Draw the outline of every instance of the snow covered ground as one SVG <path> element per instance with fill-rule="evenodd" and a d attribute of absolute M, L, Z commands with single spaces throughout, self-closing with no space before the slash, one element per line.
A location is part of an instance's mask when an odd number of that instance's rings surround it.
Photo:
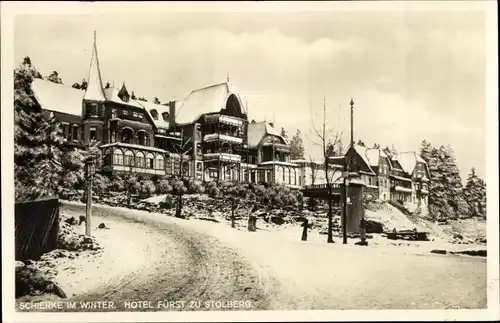
<path fill-rule="evenodd" d="M 72 258 L 58 258 L 53 261 L 54 268 L 58 273 L 55 280 L 58 284 L 69 297 L 82 294 L 96 288 L 111 285 L 127 275 L 144 269 L 144 267 L 159 260 L 164 256 L 161 251 L 164 244 L 168 241 L 168 237 L 157 232 L 150 227 L 140 223 L 119 221 L 108 217 L 93 216 L 92 223 L 95 228 L 101 223 L 105 224 L 108 229 L 94 229 L 92 235 L 103 249 L 99 253 L 92 251 L 70 252 L 76 257 Z M 74 216 L 78 218 L 83 212 L 63 208 L 63 212 L 68 216 Z M 85 224 L 76 227 L 81 234 L 85 234 Z"/>
<path fill-rule="evenodd" d="M 228 297 L 245 297 L 252 300 L 258 309 L 381 309 L 484 308 L 486 304 L 486 258 L 431 254 L 429 250 L 444 248 L 440 241 L 418 242 L 392 241 L 375 234 L 368 247 L 355 246 L 356 239 L 348 239 L 348 245 L 343 245 L 340 237 L 334 237 L 335 244 L 326 244 L 326 235 L 310 229 L 307 241 L 301 241 L 302 228 L 295 225 L 274 226 L 259 220 L 257 232 L 248 232 L 245 220 L 240 219 L 236 229 L 230 227 L 229 221 L 220 218 L 221 223 L 194 219 L 184 220 L 163 214 L 95 204 L 93 224 L 105 223 L 109 230 L 95 230 L 95 236 L 104 249 L 102 256 L 74 259 L 61 266 L 57 280 L 65 291 L 91 299 L 109 299 L 120 300 L 125 297 L 146 300 L 167 295 L 177 298 L 193 296 L 224 300 Z M 74 212 L 78 216 L 84 208 L 81 203 L 65 203 L 64 212 Z M 65 265 L 75 269 L 64 269 Z"/>

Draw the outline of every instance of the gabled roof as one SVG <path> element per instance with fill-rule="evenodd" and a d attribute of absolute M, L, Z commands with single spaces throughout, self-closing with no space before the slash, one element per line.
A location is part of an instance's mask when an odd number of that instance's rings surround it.
<path fill-rule="evenodd" d="M 377 167 L 379 166 L 380 158 L 380 150 L 378 149 L 371 149 L 367 148 L 365 151 L 365 154 L 371 167 Z"/>
<path fill-rule="evenodd" d="M 417 163 L 421 163 L 425 165 L 426 169 L 427 167 L 427 163 L 415 152 L 403 152 L 397 154 L 397 159 L 405 172 L 409 174 L 412 174 L 417 164 Z"/>
<path fill-rule="evenodd" d="M 245 113 L 243 104 L 240 97 L 238 90 L 227 82 L 222 83 L 199 89 L 192 91 L 183 101 L 181 105 L 176 107 L 176 123 L 192 123 L 203 115 L 210 113 L 215 113 L 225 109 L 227 100 L 233 93 L 236 97 L 239 103 L 243 113 Z"/>
<path fill-rule="evenodd" d="M 95 37 L 94 33 L 94 41 L 92 54 L 90 67 L 88 79 L 87 84 L 87 88 L 85 91 L 84 100 L 100 101 L 105 101 L 105 97 L 103 87 L 99 64 L 97 49 Z"/>
<path fill-rule="evenodd" d="M 42 79 L 34 79 L 31 86 L 36 100 L 43 110 L 52 111 L 78 116 L 82 116 L 82 102 L 85 92 L 82 90 L 73 88 L 70 86 L 62 84 L 58 84 Z"/>
<path fill-rule="evenodd" d="M 247 133 L 248 139 L 248 144 L 249 148 L 253 148 L 257 147 L 265 136 L 270 135 L 276 136 L 280 138 L 288 145 L 289 143 L 285 138 L 281 136 L 279 132 L 266 121 L 261 121 L 263 122 L 249 123 Z"/>
<path fill-rule="evenodd" d="M 367 147 L 356 144 L 354 144 L 353 147 L 357 154 L 359 155 L 369 168 L 372 173 L 373 171 L 372 166 L 367 154 Z"/>
<path fill-rule="evenodd" d="M 390 167 L 392 168 L 392 165 L 391 160 L 387 154 L 382 150 L 378 148 L 368 148 L 361 146 L 360 147 L 366 148 L 365 154 L 369 162 L 371 167 L 378 167 L 380 164 L 380 158 L 387 158 Z"/>

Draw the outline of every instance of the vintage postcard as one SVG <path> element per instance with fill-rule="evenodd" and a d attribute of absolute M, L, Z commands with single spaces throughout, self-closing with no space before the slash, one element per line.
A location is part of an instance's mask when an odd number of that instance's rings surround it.
<path fill-rule="evenodd" d="M 326 2 L 23 2 L 1 3 L 2 123 L 2 224 L 3 310 L 6 322 L 223 321 L 265 321 L 486 320 L 499 319 L 498 219 L 498 77 L 497 5 L 494 1 Z"/>

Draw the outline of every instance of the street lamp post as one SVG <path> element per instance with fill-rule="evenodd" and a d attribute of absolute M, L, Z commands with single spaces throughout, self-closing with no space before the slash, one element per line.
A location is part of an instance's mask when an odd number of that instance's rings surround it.
<path fill-rule="evenodd" d="M 92 185 L 93 177 L 95 173 L 95 159 L 91 157 L 89 157 L 86 161 L 87 178 L 88 182 L 87 190 L 86 213 L 86 228 L 85 232 L 86 236 L 90 236 L 91 234 L 91 224 L 92 202 Z"/>

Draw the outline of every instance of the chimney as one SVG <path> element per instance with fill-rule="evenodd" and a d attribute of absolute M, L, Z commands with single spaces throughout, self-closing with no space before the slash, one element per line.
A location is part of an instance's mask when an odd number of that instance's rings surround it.
<path fill-rule="evenodd" d="M 174 127 L 175 123 L 176 107 L 175 106 L 176 102 L 174 101 L 170 101 L 169 104 L 169 117 L 170 115 L 169 124 Z"/>
<path fill-rule="evenodd" d="M 274 123 L 273 122 L 269 122 L 269 125 L 272 127 L 274 127 Z"/>

